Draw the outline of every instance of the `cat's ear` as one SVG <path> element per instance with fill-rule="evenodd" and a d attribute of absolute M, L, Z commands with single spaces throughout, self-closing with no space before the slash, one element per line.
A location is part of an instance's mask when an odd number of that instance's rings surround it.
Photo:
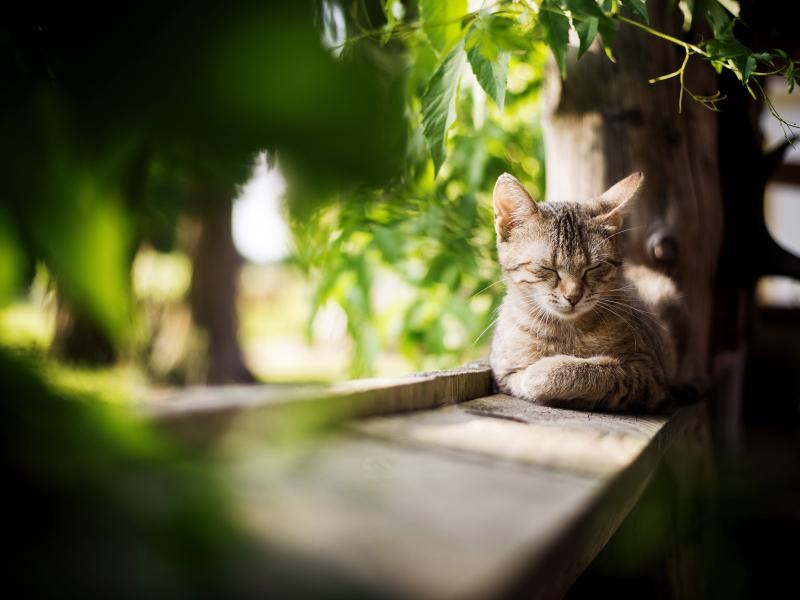
<path fill-rule="evenodd" d="M 530 218 L 539 212 L 534 200 L 522 184 L 514 176 L 504 172 L 497 180 L 493 194 L 493 202 L 495 218 L 495 228 L 499 239 L 506 240 L 514 226 Z"/>
<path fill-rule="evenodd" d="M 596 219 L 613 228 L 618 229 L 622 226 L 623 218 L 629 210 L 644 181 L 644 176 L 642 172 L 634 172 L 611 187 L 597 199 Z"/>

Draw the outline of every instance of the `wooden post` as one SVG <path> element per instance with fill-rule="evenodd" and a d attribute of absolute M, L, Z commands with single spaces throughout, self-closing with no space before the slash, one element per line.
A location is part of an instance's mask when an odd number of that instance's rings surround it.
<path fill-rule="evenodd" d="M 545 138 L 548 200 L 585 200 L 597 195 L 632 171 L 641 170 L 645 175 L 645 187 L 627 222 L 626 242 L 629 262 L 653 267 L 673 277 L 687 305 L 686 344 L 679 375 L 683 380 L 705 388 L 710 364 L 712 309 L 716 309 L 715 277 L 722 244 L 724 221 L 719 164 L 717 115 L 685 94 L 679 107 L 680 86 L 678 77 L 651 85 L 648 80 L 677 70 L 685 57 L 683 49 L 632 27 L 621 27 L 612 50 L 617 62 L 612 64 L 597 43 L 580 61 L 571 60 L 566 79 L 562 81 L 553 63 L 549 64 L 545 87 Z M 708 499 L 699 486 L 685 482 L 698 482 L 698 465 L 710 465 L 710 445 L 697 438 L 698 449 L 691 461 L 683 460 L 687 453 L 679 447 L 672 454 L 682 459 L 671 460 L 669 495 L 658 499 L 677 524 L 698 521 Z M 673 534 L 665 578 L 675 597 L 693 597 L 702 593 L 702 579 L 689 563 L 704 550 L 679 527 Z M 648 3 L 652 27 L 681 39 L 680 16 L 672 2 L 654 1 Z M 717 89 L 717 77 L 705 62 L 690 61 L 684 84 L 696 95 L 713 95 Z M 711 485 L 711 469 L 704 469 L 707 485 Z"/>
<path fill-rule="evenodd" d="M 609 60 L 597 43 L 580 61 L 571 60 L 566 79 L 562 81 L 554 64 L 549 64 L 545 87 L 545 138 L 548 200 L 584 200 L 597 195 L 635 169 L 645 172 L 645 188 L 627 224 L 630 262 L 654 267 L 672 275 L 685 298 L 690 318 L 686 351 L 680 374 L 689 381 L 704 380 L 707 372 L 713 283 L 722 237 L 723 219 L 717 149 L 717 115 L 685 95 L 680 114 L 678 78 L 650 85 L 647 79 L 675 71 L 684 59 L 683 49 L 632 27 L 621 27 L 614 45 L 615 64 Z M 681 37 L 678 11 L 667 1 L 647 3 L 653 28 Z M 716 92 L 716 76 L 707 64 L 691 60 L 686 75 L 686 85 L 695 94 L 707 95 Z"/>

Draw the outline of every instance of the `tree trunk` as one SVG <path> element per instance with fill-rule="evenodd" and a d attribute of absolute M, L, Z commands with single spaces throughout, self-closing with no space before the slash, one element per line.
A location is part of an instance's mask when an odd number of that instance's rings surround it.
<path fill-rule="evenodd" d="M 724 221 L 718 145 L 718 115 L 684 94 L 681 113 L 678 104 L 680 86 L 678 77 L 650 85 L 649 79 L 678 70 L 685 56 L 683 49 L 633 27 L 620 27 L 612 51 L 618 62 L 613 64 L 596 44 L 580 61 L 570 63 L 566 80 L 562 81 L 553 63 L 549 65 L 545 83 L 545 138 L 548 200 L 582 200 L 597 196 L 628 173 L 639 170 L 645 174 L 645 186 L 627 221 L 626 243 L 629 262 L 657 269 L 671 276 L 684 297 L 689 314 L 679 375 L 683 381 L 705 385 L 709 374 L 713 315 L 717 312 L 716 275 L 723 237 Z M 691 556 L 703 556 L 702 539 L 692 526 L 674 537 L 674 550 L 663 561 L 669 568 L 661 575 L 669 584 L 673 597 L 699 596 L 703 589 L 702 565 L 692 563 Z M 698 481 L 695 470 L 710 459 L 710 446 L 704 445 L 696 457 L 680 463 L 674 480 L 683 486 L 684 503 L 672 507 L 680 523 L 700 523 L 710 504 L 698 485 L 689 486 L 683 482 Z M 717 91 L 717 76 L 703 60 L 693 59 L 685 72 L 685 86 L 696 95 L 712 95 Z M 684 37 L 675 5 L 665 0 L 647 2 L 653 28 L 679 38 Z M 712 485 L 711 477 L 705 477 L 704 486 Z"/>
<path fill-rule="evenodd" d="M 112 365 L 117 359 L 117 351 L 110 337 L 100 325 L 86 312 L 75 307 L 59 296 L 57 300 L 55 332 L 50 350 L 53 356 L 62 361 L 84 365 L 101 366 Z"/>
<path fill-rule="evenodd" d="M 208 350 L 208 367 L 206 382 L 211 384 L 254 381 L 254 377 L 245 364 L 238 340 L 238 321 L 236 300 L 241 259 L 233 245 L 231 217 L 234 189 L 199 180 L 192 186 L 190 203 L 195 209 L 200 225 L 200 233 L 193 259 L 193 272 L 189 300 L 194 321 L 207 334 Z"/>
<path fill-rule="evenodd" d="M 620 27 L 613 49 L 617 64 L 610 62 L 597 43 L 576 63 L 574 57 L 563 82 L 551 61 L 545 81 L 545 138 L 548 200 L 579 200 L 592 198 L 632 171 L 641 170 L 645 175 L 645 187 L 626 225 L 629 262 L 654 267 L 672 276 L 685 298 L 690 317 L 680 375 L 685 380 L 696 382 L 705 381 L 708 365 L 712 297 L 715 272 L 722 239 L 723 220 L 717 148 L 717 115 L 685 95 L 681 114 L 678 110 L 678 78 L 650 85 L 647 79 L 675 71 L 683 61 L 683 49 L 632 27 Z M 706 63 L 691 60 L 686 75 L 686 86 L 695 94 L 707 95 L 716 92 L 716 76 Z M 647 3 L 653 27 L 680 38 L 679 13 L 668 2 Z"/>

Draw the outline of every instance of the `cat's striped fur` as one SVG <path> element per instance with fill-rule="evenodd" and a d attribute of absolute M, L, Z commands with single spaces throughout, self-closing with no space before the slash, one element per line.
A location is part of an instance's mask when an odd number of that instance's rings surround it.
<path fill-rule="evenodd" d="M 658 410 L 669 404 L 669 389 L 675 377 L 681 342 L 674 325 L 682 319 L 683 305 L 671 279 L 647 267 L 625 267 L 621 239 L 623 214 L 635 197 L 644 178 L 637 172 L 617 184 L 597 199 L 580 203 L 535 203 L 520 182 L 506 173 L 499 178 L 493 195 L 499 259 L 507 290 L 498 319 L 489 359 L 500 391 L 528 399 L 574 408 L 610 410 Z"/>

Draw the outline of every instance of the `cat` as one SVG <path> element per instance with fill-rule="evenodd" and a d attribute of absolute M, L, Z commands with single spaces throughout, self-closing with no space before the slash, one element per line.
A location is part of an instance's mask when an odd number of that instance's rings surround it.
<path fill-rule="evenodd" d="M 684 338 L 680 324 L 685 320 L 682 300 L 671 278 L 644 266 L 625 266 L 622 239 L 623 218 L 635 201 L 644 179 L 642 173 L 633 173 L 596 198 L 585 202 L 550 202 L 538 204 L 515 177 L 505 173 L 498 178 L 493 194 L 498 256 L 506 289 L 492 342 L 490 364 L 500 392 L 555 406 L 585 410 L 656 412 L 671 408 L 670 387 L 674 384 Z"/>

